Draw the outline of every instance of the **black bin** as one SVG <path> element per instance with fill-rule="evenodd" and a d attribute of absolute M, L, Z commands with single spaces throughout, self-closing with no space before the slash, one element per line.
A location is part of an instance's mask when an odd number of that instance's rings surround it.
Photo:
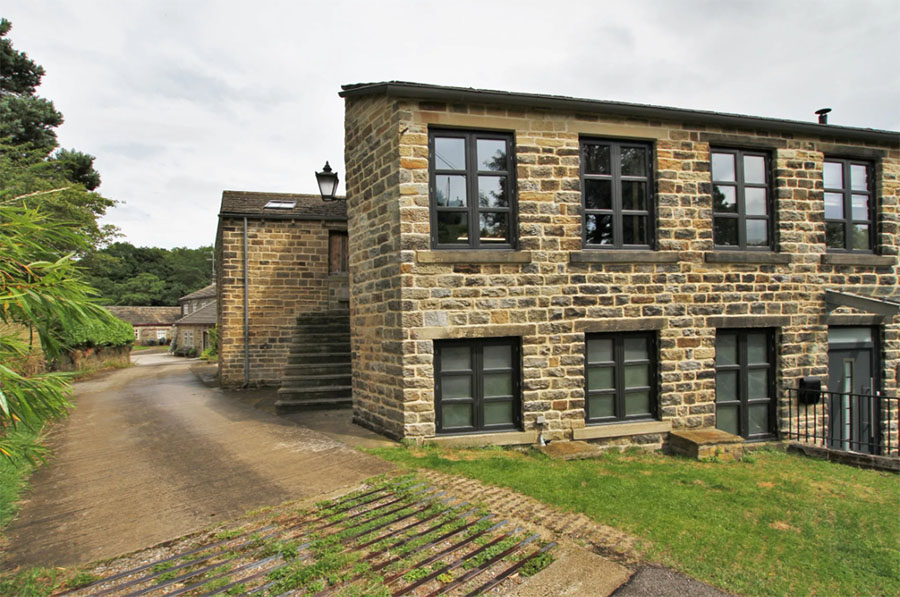
<path fill-rule="evenodd" d="M 822 383 L 820 378 L 812 376 L 807 376 L 800 379 L 798 390 L 798 401 L 802 404 L 816 404 L 820 402 L 822 394 Z"/>

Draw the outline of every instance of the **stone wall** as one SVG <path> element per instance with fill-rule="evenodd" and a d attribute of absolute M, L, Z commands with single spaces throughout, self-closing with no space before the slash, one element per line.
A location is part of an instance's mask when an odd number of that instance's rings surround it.
<path fill-rule="evenodd" d="M 249 218 L 247 235 L 249 320 L 249 385 L 276 385 L 280 383 L 282 371 L 286 364 L 297 316 L 302 313 L 346 307 L 347 274 L 329 274 L 328 247 L 329 229 L 344 229 L 344 222 Z M 244 321 L 243 220 L 239 218 L 223 218 L 220 222 L 217 243 L 217 269 L 218 325 L 220 332 L 219 377 L 224 386 L 239 386 L 244 384 Z"/>
<path fill-rule="evenodd" d="M 869 314 L 826 315 L 823 290 L 831 288 L 875 296 L 896 292 L 898 284 L 898 246 L 900 242 L 900 152 L 897 148 L 863 147 L 838 138 L 807 138 L 748 130 L 740 130 L 492 106 L 424 102 L 367 95 L 346 99 L 346 166 L 353 283 L 354 393 L 356 417 L 391 436 L 428 437 L 435 434 L 433 343 L 436 339 L 467 337 L 521 337 L 524 429 L 533 429 L 538 415 L 547 418 L 546 438 L 563 439 L 584 427 L 584 366 L 585 332 L 657 330 L 659 343 L 659 394 L 662 418 L 678 429 L 715 426 L 715 334 L 721 328 L 763 327 L 776 330 L 779 416 L 787 416 L 782 388 L 794 388 L 802 375 L 827 376 L 827 330 L 829 323 L 871 325 Z M 429 235 L 428 156 L 429 125 L 515 132 L 518 200 L 518 251 L 431 251 Z M 657 251 L 582 250 L 579 137 L 650 140 L 655 148 Z M 713 250 L 710 146 L 766 148 L 772 157 L 777 208 L 776 253 L 758 254 Z M 824 155 L 877 155 L 880 205 L 879 255 L 833 260 L 826 256 L 822 174 Z M 884 390 L 897 395 L 900 358 L 900 317 L 895 316 L 884 327 Z"/>
<path fill-rule="evenodd" d="M 99 369 L 114 366 L 127 366 L 130 362 L 131 346 L 119 346 L 115 347 L 98 347 L 75 349 L 64 351 L 54 362 L 52 368 L 57 371 L 79 371 L 87 369 Z"/>

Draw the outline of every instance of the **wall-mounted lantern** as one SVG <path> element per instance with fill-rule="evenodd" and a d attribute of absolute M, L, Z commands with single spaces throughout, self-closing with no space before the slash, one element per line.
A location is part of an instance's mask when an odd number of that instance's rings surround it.
<path fill-rule="evenodd" d="M 334 172 L 327 161 L 322 171 L 315 173 L 320 191 L 323 201 L 330 201 L 335 200 L 338 184 L 338 174 Z"/>

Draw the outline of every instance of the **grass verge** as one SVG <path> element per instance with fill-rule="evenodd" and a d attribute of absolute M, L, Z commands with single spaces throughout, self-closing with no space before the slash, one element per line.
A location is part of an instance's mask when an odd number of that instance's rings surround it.
<path fill-rule="evenodd" d="M 27 481 L 36 466 L 25 460 L 13 462 L 4 457 L 0 456 L 0 531 L 2 531 L 19 510 L 18 501 L 20 496 L 27 486 Z M 9 439 L 16 443 L 31 444 L 38 439 L 39 433 L 23 427 L 10 432 Z"/>
<path fill-rule="evenodd" d="M 535 451 L 421 449 L 377 448 L 368 452 L 414 469 L 426 468 L 461 475 L 508 488 L 566 510 L 580 512 L 604 524 L 616 527 L 647 541 L 647 557 L 728 591 L 751 595 L 875 595 L 900 594 L 900 517 L 896 516 L 900 498 L 900 482 L 895 474 L 857 469 L 773 450 L 756 451 L 743 462 L 701 462 L 649 453 L 610 453 L 599 459 L 567 462 L 552 460 Z"/>

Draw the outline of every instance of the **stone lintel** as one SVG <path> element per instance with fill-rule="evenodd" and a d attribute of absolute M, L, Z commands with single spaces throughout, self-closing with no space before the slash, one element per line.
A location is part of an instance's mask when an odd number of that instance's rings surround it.
<path fill-rule="evenodd" d="M 679 253 L 674 251 L 624 250 L 593 249 L 589 250 L 570 252 L 570 263 L 583 263 L 588 264 L 595 263 L 604 264 L 608 263 L 615 264 L 644 263 L 677 263 L 680 259 Z"/>
<path fill-rule="evenodd" d="M 864 326 L 879 325 L 885 322 L 885 316 L 874 314 L 827 314 L 825 317 L 825 323 L 829 325 Z"/>
<path fill-rule="evenodd" d="M 573 430 L 573 440 L 583 440 L 613 438 L 658 433 L 667 433 L 671 431 L 671 421 L 665 420 L 663 421 L 647 421 L 627 423 L 589 426 Z"/>
<path fill-rule="evenodd" d="M 648 317 L 646 318 L 616 318 L 596 320 L 580 319 L 575 321 L 575 330 L 588 333 L 624 331 L 641 331 L 660 330 L 664 328 L 665 324 L 665 318 L 661 317 Z"/>
<path fill-rule="evenodd" d="M 789 326 L 791 322 L 791 317 L 787 315 L 750 315 L 748 316 L 718 316 L 710 317 L 706 320 L 709 326 L 715 328 L 776 328 Z"/>
<path fill-rule="evenodd" d="M 826 253 L 821 256 L 821 263 L 831 265 L 844 265 L 870 267 L 889 267 L 897 264 L 897 257 L 890 255 L 858 254 L 854 253 Z"/>
<path fill-rule="evenodd" d="M 522 445 L 530 445 L 538 442 L 538 430 L 529 431 L 515 431 L 505 432 L 439 436 L 424 438 L 423 442 L 451 448 L 489 446 Z"/>
<path fill-rule="evenodd" d="M 532 335 L 536 334 L 536 324 L 507 324 L 505 325 L 466 326 L 424 327 L 412 330 L 414 339 L 422 340 L 437 339 L 453 339 L 499 337 L 519 337 Z"/>
<path fill-rule="evenodd" d="M 416 262 L 424 264 L 526 264 L 532 261 L 531 251 L 493 250 L 436 250 L 434 251 L 416 251 Z"/>
<path fill-rule="evenodd" d="M 707 263 L 770 264 L 787 264 L 791 263 L 791 257 L 789 254 L 755 251 L 725 251 L 706 252 L 704 258 Z"/>
<path fill-rule="evenodd" d="M 709 142 L 712 145 L 720 145 L 737 146 L 750 148 L 769 149 L 774 149 L 787 148 L 787 141 L 781 138 L 767 137 L 757 137 L 746 135 L 732 135 L 719 133 L 705 132 L 700 132 L 699 137 L 701 141 Z"/>

